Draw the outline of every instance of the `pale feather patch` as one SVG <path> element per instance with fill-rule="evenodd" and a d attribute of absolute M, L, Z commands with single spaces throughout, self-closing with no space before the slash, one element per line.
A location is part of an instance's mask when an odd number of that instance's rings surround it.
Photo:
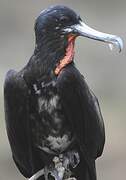
<path fill-rule="evenodd" d="M 38 102 L 39 112 L 43 112 L 41 111 L 46 110 L 50 113 L 55 109 L 56 109 L 57 106 L 59 101 L 59 96 L 58 95 L 54 95 L 48 100 L 42 97 L 38 97 Z"/>
<path fill-rule="evenodd" d="M 58 136 L 60 137 L 56 137 L 49 135 L 47 138 L 47 140 L 49 144 L 49 146 L 51 150 L 63 152 L 71 143 L 72 142 L 71 138 L 70 140 L 68 134 L 64 134 L 62 137 Z"/>
<path fill-rule="evenodd" d="M 55 109 L 58 104 L 59 98 L 59 97 L 60 96 L 56 95 L 52 97 L 49 102 L 50 106 L 53 106 Z"/>
<path fill-rule="evenodd" d="M 41 90 L 39 89 L 38 88 L 36 84 L 33 84 L 33 88 L 35 92 L 35 94 L 39 94 L 40 95 L 41 94 Z"/>

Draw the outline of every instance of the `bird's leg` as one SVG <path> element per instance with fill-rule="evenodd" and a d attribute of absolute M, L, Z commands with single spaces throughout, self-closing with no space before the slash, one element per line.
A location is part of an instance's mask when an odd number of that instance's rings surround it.
<path fill-rule="evenodd" d="M 71 177 L 73 173 L 72 172 L 69 167 L 71 166 L 72 168 L 76 168 L 79 163 L 80 163 L 80 159 L 79 154 L 77 151 L 71 151 L 67 152 L 64 156 L 63 165 L 65 168 L 64 179 L 67 180 L 76 180 L 76 178 L 75 177 Z"/>
<path fill-rule="evenodd" d="M 55 156 L 52 161 L 52 162 L 49 166 L 45 166 L 44 171 L 45 180 L 49 180 L 50 179 L 49 175 L 53 177 L 56 180 L 76 180 L 76 178 L 75 177 L 71 177 L 73 174 L 71 170 L 70 169 L 70 165 L 73 169 L 74 168 L 79 164 L 80 160 L 79 155 L 77 151 L 69 151 L 69 152 L 62 154 L 58 155 L 60 156 Z"/>
<path fill-rule="evenodd" d="M 54 169 L 51 174 L 52 174 L 53 177 L 54 175 L 55 180 L 76 180 L 76 178 L 75 177 L 71 177 L 72 175 L 72 171 L 70 170 L 70 166 L 72 166 L 74 168 L 78 165 L 80 161 L 78 152 L 74 151 L 71 151 L 64 154 L 61 154 L 57 157 L 56 155 L 53 160 L 54 164 Z"/>
<path fill-rule="evenodd" d="M 53 159 L 54 165 L 54 171 L 52 171 L 52 175 L 55 177 L 56 176 L 58 177 L 54 180 L 62 180 L 64 176 L 65 168 L 63 166 L 62 160 L 58 157 L 56 155 Z"/>
<path fill-rule="evenodd" d="M 45 166 L 44 170 L 44 174 L 45 180 L 49 180 L 50 179 L 49 174 L 51 176 L 56 180 L 63 180 L 64 173 L 65 169 L 62 165 L 62 163 L 59 158 L 60 157 L 55 156 L 53 159 L 53 161 L 49 166 Z"/>

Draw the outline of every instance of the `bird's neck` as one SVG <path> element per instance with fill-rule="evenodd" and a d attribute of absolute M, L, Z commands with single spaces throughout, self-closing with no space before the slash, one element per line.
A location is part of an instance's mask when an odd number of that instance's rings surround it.
<path fill-rule="evenodd" d="M 62 69 L 73 61 L 74 53 L 74 44 L 76 36 L 72 35 L 69 35 L 68 38 L 68 45 L 66 49 L 66 52 L 63 58 L 61 59 L 60 60 L 54 71 L 56 75 L 60 75 L 59 74 L 62 70 Z"/>
<path fill-rule="evenodd" d="M 27 68 L 29 72 L 33 78 L 39 78 L 40 76 L 44 76 L 53 77 L 51 78 L 58 76 L 62 69 L 68 64 L 72 62 L 74 55 L 74 46 L 75 36 L 71 35 L 65 39 L 63 38 L 50 38 L 49 36 L 46 38 L 45 39 L 43 38 L 42 42 L 37 44 L 33 55 L 30 60 L 27 66 Z"/>

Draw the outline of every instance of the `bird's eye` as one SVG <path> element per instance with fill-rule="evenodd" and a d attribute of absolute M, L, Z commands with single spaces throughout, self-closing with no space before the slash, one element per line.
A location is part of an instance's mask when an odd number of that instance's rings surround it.
<path fill-rule="evenodd" d="M 60 21 L 64 23 L 69 21 L 69 18 L 66 16 L 62 16 L 60 19 Z"/>

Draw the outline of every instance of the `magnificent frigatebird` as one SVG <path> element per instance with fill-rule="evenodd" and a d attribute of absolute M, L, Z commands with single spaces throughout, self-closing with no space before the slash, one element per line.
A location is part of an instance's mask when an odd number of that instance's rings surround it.
<path fill-rule="evenodd" d="M 4 90 L 5 100 L 5 115 L 7 132 L 11 148 L 14 161 L 20 171 L 26 178 L 35 179 L 44 179 L 49 180 L 53 178 L 56 180 L 68 179 L 89 180 L 96 180 L 95 159 L 101 155 L 103 150 L 105 138 L 104 125 L 98 101 L 96 97 L 87 84 L 84 78 L 77 69 L 74 64 L 74 43 L 77 36 L 82 36 L 107 43 L 116 45 L 120 52 L 123 46 L 121 38 L 117 36 L 103 33 L 94 30 L 83 23 L 79 15 L 69 8 L 64 6 L 53 6 L 41 12 L 35 23 L 35 29 L 36 43 L 34 52 L 27 65 L 22 70 L 18 72 L 11 70 L 6 75 Z"/>

